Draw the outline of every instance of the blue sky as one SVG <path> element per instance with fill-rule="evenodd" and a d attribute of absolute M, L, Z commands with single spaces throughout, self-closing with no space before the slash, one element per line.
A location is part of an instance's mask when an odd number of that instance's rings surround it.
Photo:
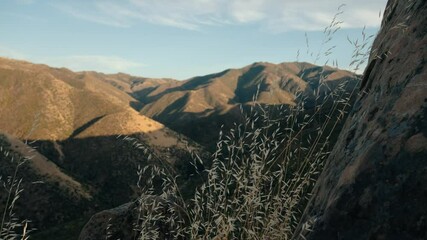
<path fill-rule="evenodd" d="M 387 0 L 213 0 L 28 0 L 0 0 L 0 56 L 26 60 L 58 67 L 66 67 L 76 71 L 93 70 L 109 73 L 122 72 L 149 77 L 169 77 L 179 79 L 221 71 L 228 68 L 236 68 L 260 61 L 266 61 L 275 63 L 298 60 L 312 62 L 321 65 L 329 60 L 328 64 L 337 61 L 340 68 L 351 69 L 349 65 L 354 47 L 346 39 L 363 41 L 362 29 L 366 27 L 365 32 L 367 36 L 375 34 L 378 30 Z M 329 25 L 341 4 L 343 12 L 337 18 L 340 28 L 334 35 L 333 40 L 322 46 L 324 28 Z M 325 56 L 325 51 L 334 46 L 332 53 Z M 321 57 L 316 60 L 318 52 Z"/>

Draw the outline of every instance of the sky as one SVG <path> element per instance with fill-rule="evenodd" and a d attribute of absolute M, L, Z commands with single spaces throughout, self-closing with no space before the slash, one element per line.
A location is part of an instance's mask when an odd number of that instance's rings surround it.
<path fill-rule="evenodd" d="M 0 0 L 0 56 L 47 64 L 54 67 L 66 67 L 75 71 L 92 70 L 107 73 L 123 72 L 138 76 L 151 77 L 165 77 L 183 80 L 188 78 L 217 72 L 230 68 L 238 68 L 257 62 L 282 62 L 303 61 L 319 64 L 337 65 L 341 68 L 353 70 L 355 66 L 348 66 L 353 60 L 354 43 L 361 45 L 366 41 L 365 49 L 371 43 L 379 29 L 383 13 L 387 0 Z M 326 27 L 330 26 L 336 15 L 332 29 L 332 36 L 324 33 Z M 364 71 L 362 66 L 357 72 Z"/>

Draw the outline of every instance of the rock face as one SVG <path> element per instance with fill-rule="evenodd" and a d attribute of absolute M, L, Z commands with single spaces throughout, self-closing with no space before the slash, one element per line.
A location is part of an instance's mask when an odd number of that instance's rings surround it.
<path fill-rule="evenodd" d="M 427 68 L 426 64 L 427 50 L 427 1 L 423 0 L 402 1 L 390 0 L 385 12 L 381 30 L 374 43 L 370 58 L 370 63 L 364 75 L 361 87 L 362 92 L 353 109 L 333 150 L 314 190 L 312 198 L 293 239 L 427 239 L 427 84 Z"/>

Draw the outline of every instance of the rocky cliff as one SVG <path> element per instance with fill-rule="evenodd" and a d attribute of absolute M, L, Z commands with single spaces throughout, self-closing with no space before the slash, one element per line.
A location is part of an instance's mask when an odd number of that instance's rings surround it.
<path fill-rule="evenodd" d="M 407 1 L 389 0 L 384 16 L 381 29 L 373 45 L 368 67 L 365 71 L 361 87 L 361 93 L 343 129 L 336 145 L 314 190 L 313 195 L 295 235 L 295 239 L 427 239 L 427 78 L 426 58 L 427 54 L 427 0 L 413 0 Z"/>

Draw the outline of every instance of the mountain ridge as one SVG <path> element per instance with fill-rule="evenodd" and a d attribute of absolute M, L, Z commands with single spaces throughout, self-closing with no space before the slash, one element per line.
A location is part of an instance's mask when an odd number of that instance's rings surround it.
<path fill-rule="evenodd" d="M 33 205 L 22 207 L 18 215 L 33 219 L 41 232 L 35 239 L 45 239 L 55 229 L 62 224 L 72 225 L 75 233 L 87 219 L 77 220 L 77 215 L 86 218 L 99 211 L 117 206 L 130 201 L 137 195 L 137 169 L 148 164 L 170 164 L 180 180 L 191 190 L 199 181 L 192 170 L 192 151 L 203 157 L 210 154 L 205 150 L 217 141 L 221 125 L 229 126 L 242 120 L 242 112 L 256 103 L 274 107 L 291 105 L 299 101 L 322 101 L 322 95 L 346 82 L 351 84 L 341 86 L 350 90 L 359 83 L 358 77 L 348 72 L 306 63 L 291 63 L 275 64 L 262 62 L 235 69 L 231 69 L 183 81 L 138 77 L 125 74 L 106 74 L 90 71 L 74 72 L 65 68 L 52 68 L 48 66 L 21 61 L 0 58 L 0 131 L 6 142 L 17 155 L 27 155 L 19 149 L 34 150 L 37 157 L 22 173 L 34 182 L 43 181 L 45 185 L 24 185 L 34 190 L 24 194 L 23 201 L 31 201 Z M 8 167 L 0 171 L 0 175 L 9 176 L 15 164 L 0 156 L 0 160 L 5 160 Z M 48 166 L 51 172 L 40 171 L 36 166 Z M 51 221 L 48 216 L 57 212 L 57 220 Z M 49 201 L 60 201 L 61 203 L 46 207 Z M 149 160 L 148 154 L 156 156 L 156 161 Z M 71 208 L 61 213 L 62 207 Z M 155 163 L 159 159 L 166 162 Z M 62 181 L 69 183 L 61 186 Z M 14 144 L 20 148 L 14 149 Z M 139 147 L 135 148 L 136 141 Z"/>
<path fill-rule="evenodd" d="M 1 149 L 8 149 L 7 153 L 0 152 L 0 177 L 14 176 L 15 169 L 20 168 L 17 177 L 23 178 L 22 186 L 26 189 L 21 196 L 22 203 L 32 203 L 27 205 L 18 203 L 17 214 L 21 219 L 27 218 L 33 220 L 33 226 L 38 229 L 41 235 L 35 234 L 34 239 L 47 239 L 43 237 L 56 227 L 70 224 L 72 231 L 78 232 L 82 221 L 97 211 L 127 202 L 137 193 L 138 168 L 151 164 L 165 164 L 155 160 L 149 161 L 149 154 L 153 154 L 168 163 L 176 171 L 191 163 L 191 150 L 203 156 L 206 152 L 200 145 L 160 123 L 142 115 L 134 109 L 137 100 L 91 73 L 76 73 L 64 68 L 51 68 L 46 65 L 38 65 L 20 61 L 0 58 L 0 140 Z M 4 189 L 0 189 L 0 208 L 5 201 Z M 25 160 L 24 163 L 21 167 L 18 160 Z M 134 139 L 131 143 L 128 139 Z M 67 234 L 59 232 L 55 234 Z"/>
<path fill-rule="evenodd" d="M 182 133 L 205 146 L 212 146 L 222 125 L 229 123 L 241 121 L 242 115 L 240 111 L 241 107 L 253 105 L 253 100 L 257 103 L 272 106 L 293 105 L 301 101 L 306 101 L 308 106 L 316 101 L 320 101 L 341 84 L 345 84 L 346 92 L 354 91 L 359 82 L 360 76 L 347 71 L 335 69 L 327 66 L 323 67 L 307 63 L 300 63 L 296 62 L 276 64 L 261 62 L 257 62 L 238 69 L 229 69 L 216 73 L 192 78 L 188 80 L 169 84 L 160 84 L 155 87 L 139 89 L 144 95 L 140 95 L 138 91 L 134 92 L 132 96 L 144 103 L 140 112 Z M 198 131 L 192 131 L 196 129 L 203 131 L 207 131 L 205 135 L 215 137 L 205 137 L 198 135 Z M 219 123 L 211 124 L 212 120 Z"/>

